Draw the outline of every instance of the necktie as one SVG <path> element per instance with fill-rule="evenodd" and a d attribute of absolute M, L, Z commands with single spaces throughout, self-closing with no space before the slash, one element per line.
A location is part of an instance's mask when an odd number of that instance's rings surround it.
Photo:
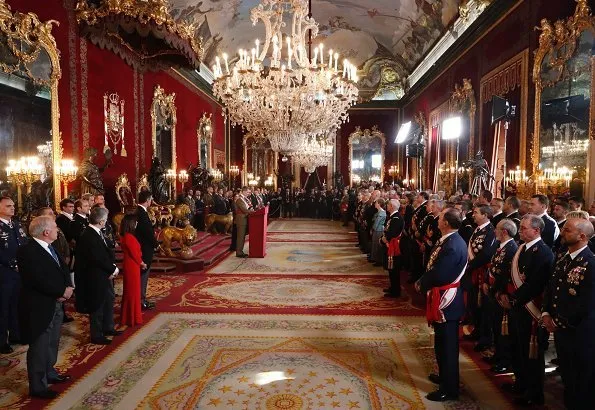
<path fill-rule="evenodd" d="M 50 245 L 48 245 L 48 249 L 50 253 L 56 262 L 59 264 L 59 261 L 58 256 L 54 248 Z"/>

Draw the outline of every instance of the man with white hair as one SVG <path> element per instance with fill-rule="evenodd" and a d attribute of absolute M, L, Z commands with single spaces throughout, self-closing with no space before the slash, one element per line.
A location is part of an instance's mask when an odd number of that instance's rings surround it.
<path fill-rule="evenodd" d="M 400 275 L 401 265 L 402 267 L 401 259 L 400 240 L 404 225 L 403 219 L 399 215 L 400 202 L 395 199 L 390 199 L 387 204 L 387 223 L 381 241 L 387 249 L 385 267 L 389 271 L 390 288 L 384 289 L 386 297 L 397 298 L 401 296 Z"/>
<path fill-rule="evenodd" d="M 30 345 L 27 354 L 27 368 L 30 396 L 45 399 L 54 399 L 59 393 L 48 388 L 48 384 L 66 382 L 71 376 L 57 374 L 54 369 L 57 359 L 63 313 L 62 303 L 73 295 L 73 290 L 68 267 L 51 245 L 58 237 L 58 228 L 52 216 L 38 216 L 29 225 L 29 232 L 33 239 L 18 249 L 17 258 L 22 285 L 20 306 L 21 336 Z"/>

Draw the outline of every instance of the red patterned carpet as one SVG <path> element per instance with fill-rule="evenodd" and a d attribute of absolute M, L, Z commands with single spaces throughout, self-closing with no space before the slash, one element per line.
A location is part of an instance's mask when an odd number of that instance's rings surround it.
<path fill-rule="evenodd" d="M 238 259 L 231 255 L 219 259 L 203 273 L 153 275 L 150 280 L 150 297 L 157 302 L 157 309 L 143 313 L 145 323 L 135 328 L 129 328 L 109 346 L 89 345 L 88 317 L 74 313 L 75 321 L 64 325 L 57 368 L 73 376 L 73 382 L 53 387 L 62 393 L 51 405 L 53 409 L 159 408 L 268 409 L 276 410 L 337 408 L 342 409 L 441 408 L 457 409 L 511 408 L 510 399 L 496 388 L 502 378 L 493 377 L 471 343 L 463 342 L 461 358 L 462 401 L 437 405 L 424 399 L 425 394 L 434 388 L 426 377 L 435 367 L 430 331 L 423 316 L 423 298 L 407 285 L 404 290 L 409 297 L 402 301 L 384 298 L 382 289 L 388 286 L 386 274 L 366 263 L 363 255 L 346 241 L 355 242 L 355 236 L 337 223 L 324 225 L 324 234 L 307 232 L 316 221 L 285 221 L 271 223 L 270 247 L 283 246 L 281 250 L 255 264 L 237 265 Z M 0 357 L 0 408 L 38 409 L 49 403 L 28 398 L 25 365 L 26 346 L 19 346 L 15 353 Z M 552 374 L 548 379 L 548 402 L 557 403 L 551 395 L 561 393 Z M 334 250 L 335 242 L 343 242 L 344 249 Z M 115 291 L 121 295 L 121 286 L 118 282 Z M 293 251 L 286 251 L 293 238 Z M 263 273 L 253 271 L 263 265 Z"/>

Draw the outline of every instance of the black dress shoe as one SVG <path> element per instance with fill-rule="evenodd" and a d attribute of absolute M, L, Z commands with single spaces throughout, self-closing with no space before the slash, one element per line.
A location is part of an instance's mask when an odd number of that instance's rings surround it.
<path fill-rule="evenodd" d="M 46 399 L 50 399 L 50 400 L 55 398 L 58 396 L 58 392 L 48 389 L 48 390 L 40 392 L 34 392 L 30 393 L 30 396 L 34 398 Z"/>
<path fill-rule="evenodd" d="M 463 335 L 463 339 L 469 341 L 477 341 L 479 338 L 480 337 L 478 332 L 473 331 L 473 332 L 467 335 Z"/>
<path fill-rule="evenodd" d="M 145 302 L 150 308 L 154 308 L 156 307 L 156 303 L 152 301 L 146 300 Z"/>
<path fill-rule="evenodd" d="M 384 291 L 382 292 L 387 293 L 392 293 L 392 289 L 390 288 L 386 288 L 382 290 Z"/>
<path fill-rule="evenodd" d="M 453 400 L 458 400 L 458 395 L 453 395 L 445 393 L 439 390 L 433 392 L 428 394 L 426 397 L 428 400 L 437 402 L 441 402 Z"/>
<path fill-rule="evenodd" d="M 494 365 L 490 370 L 494 373 L 499 375 L 501 374 L 505 374 L 510 372 L 508 367 L 507 366 L 499 365 Z"/>
<path fill-rule="evenodd" d="M 146 310 L 150 310 L 154 309 L 154 306 L 151 305 L 145 302 L 141 304 L 141 310 L 145 311 Z"/>
<path fill-rule="evenodd" d="M 428 378 L 432 383 L 440 385 L 440 379 L 439 375 L 435 373 L 431 373 L 428 377 Z"/>
<path fill-rule="evenodd" d="M 514 403 L 519 406 L 524 407 L 539 406 L 544 404 L 544 400 L 543 399 L 539 399 L 535 400 L 536 399 L 530 399 L 522 397 L 521 397 L 514 399 Z"/>
<path fill-rule="evenodd" d="M 118 336 L 124 333 L 125 332 L 117 330 L 113 329 L 115 330 L 106 331 L 105 330 L 104 335 L 109 336 Z"/>
<path fill-rule="evenodd" d="M 246 258 L 249 256 L 246 254 L 238 254 L 240 255 L 236 255 L 236 257 L 242 258 Z"/>
<path fill-rule="evenodd" d="M 473 350 L 476 352 L 482 352 L 490 348 L 490 346 L 486 344 L 478 343 L 474 346 Z"/>
<path fill-rule="evenodd" d="M 103 345 L 107 345 L 111 344 L 112 341 L 109 339 L 104 337 L 100 339 L 91 339 L 91 343 L 94 344 Z"/>
<path fill-rule="evenodd" d="M 52 378 L 48 378 L 48 383 L 51 384 L 56 384 L 63 383 L 67 382 L 71 380 L 71 376 L 66 374 L 58 375 L 59 376 Z"/>
<path fill-rule="evenodd" d="M 9 345 L 7 344 L 1 347 L 0 348 L 0 354 L 10 354 L 14 352 L 14 349 Z"/>
<path fill-rule="evenodd" d="M 481 359 L 486 363 L 494 365 L 497 361 L 497 358 L 494 356 L 483 356 Z"/>
<path fill-rule="evenodd" d="M 65 315 L 63 319 L 63 323 L 69 323 L 75 320 L 74 319 L 74 318 L 70 316 Z"/>
<path fill-rule="evenodd" d="M 515 394 L 521 394 L 524 392 L 519 386 L 514 383 L 505 383 L 501 385 L 501 387 L 504 391 Z"/>

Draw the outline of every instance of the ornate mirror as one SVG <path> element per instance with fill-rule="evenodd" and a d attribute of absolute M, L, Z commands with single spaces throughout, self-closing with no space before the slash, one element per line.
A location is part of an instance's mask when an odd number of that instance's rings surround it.
<path fill-rule="evenodd" d="M 19 209 L 27 211 L 42 206 L 56 206 L 61 198 L 60 181 L 54 164 L 59 164 L 61 159 L 61 141 L 59 127 L 58 82 L 61 76 L 59 61 L 59 52 L 51 32 L 53 24 L 59 24 L 53 20 L 41 22 L 36 14 L 28 13 L 12 12 L 5 0 L 0 0 L 0 179 L 2 183 L 2 189 L 7 189 L 17 201 Z M 15 161 L 28 156 L 24 162 L 12 163 L 12 171 L 7 176 L 7 169 L 11 160 Z M 31 194 L 24 197 L 23 193 Z"/>
<path fill-rule="evenodd" d="M 385 136 L 376 125 L 369 129 L 362 130 L 358 125 L 354 132 L 350 134 L 348 142 L 349 146 L 350 170 L 350 184 L 357 183 L 361 181 L 368 181 L 381 182 L 384 178 L 384 170 Z"/>
<path fill-rule="evenodd" d="M 197 128 L 198 148 L 198 163 L 199 167 L 206 169 L 214 168 L 215 165 L 212 159 L 212 142 L 213 130 L 211 118 L 212 114 L 203 113 Z"/>
<path fill-rule="evenodd" d="M 243 174 L 245 179 L 244 183 L 248 185 L 263 186 L 267 179 L 274 174 L 277 161 L 277 154 L 271 149 L 271 145 L 268 139 L 248 133 L 244 137 L 243 141 L 244 153 L 244 162 Z"/>
<path fill-rule="evenodd" d="M 533 78 L 536 86 L 535 121 L 533 148 L 531 157 L 537 192 L 553 195 L 570 194 L 592 199 L 594 194 L 588 176 L 589 151 L 593 144 L 593 108 L 590 101 L 593 90 L 593 49 L 595 45 L 595 21 L 586 0 L 578 0 L 574 16 L 564 20 L 558 20 L 552 25 L 548 20 L 543 19 L 540 26 L 539 47 L 535 55 Z M 586 192 L 585 187 L 592 191 Z"/>
<path fill-rule="evenodd" d="M 170 94 L 166 94 L 163 88 L 158 85 L 155 88 L 151 112 L 152 126 L 152 134 L 153 156 L 159 158 L 164 169 L 171 169 L 176 170 L 176 126 L 177 120 L 175 102 L 175 93 Z"/>

